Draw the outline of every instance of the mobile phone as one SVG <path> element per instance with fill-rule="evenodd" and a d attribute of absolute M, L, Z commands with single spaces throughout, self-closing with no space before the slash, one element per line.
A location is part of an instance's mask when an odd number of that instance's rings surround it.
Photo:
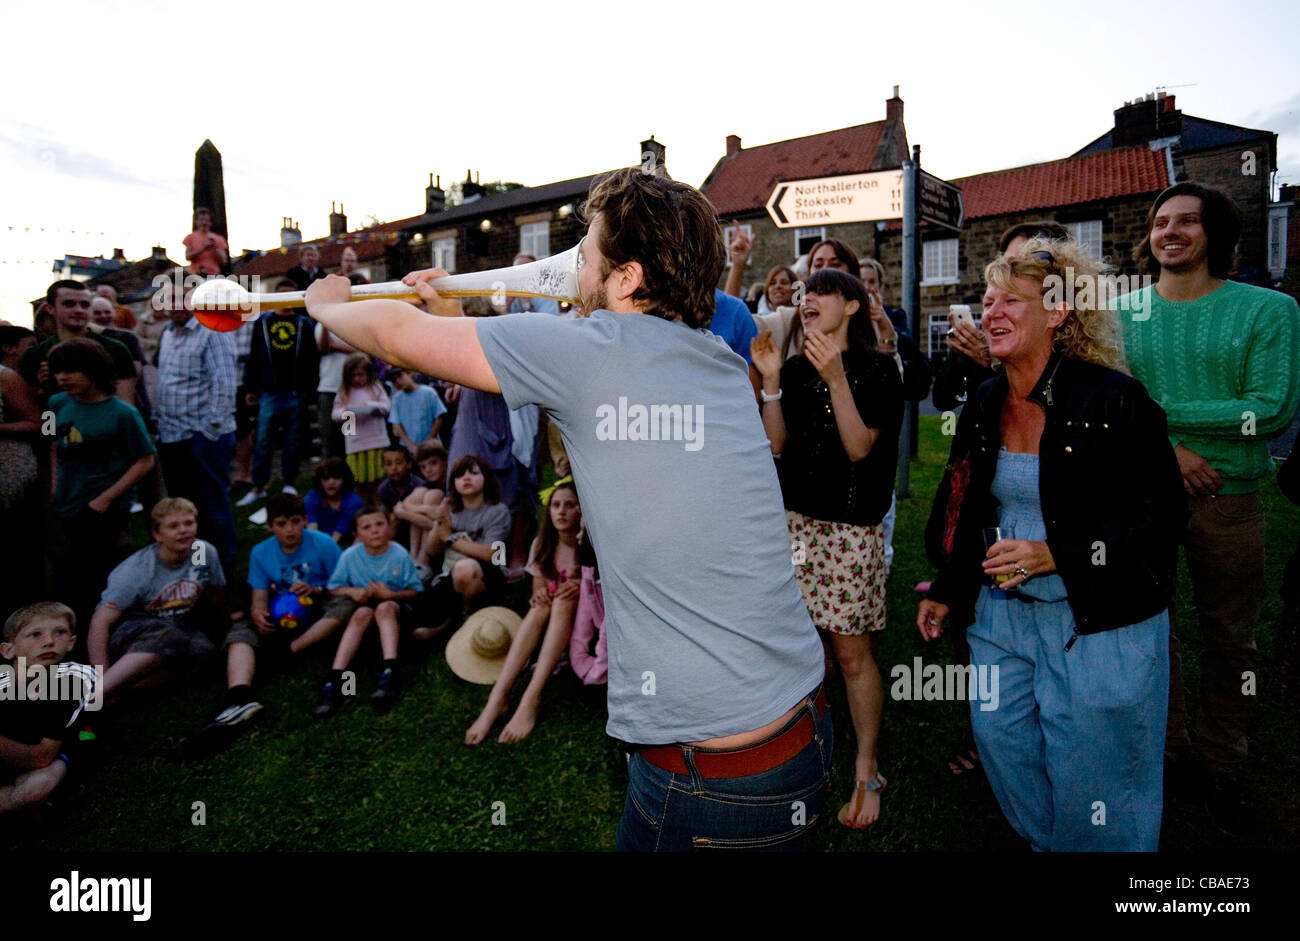
<path fill-rule="evenodd" d="M 965 304 L 952 304 L 949 308 L 949 314 L 954 326 L 959 322 L 964 323 L 973 329 L 977 326 L 972 315 L 970 306 Z"/>

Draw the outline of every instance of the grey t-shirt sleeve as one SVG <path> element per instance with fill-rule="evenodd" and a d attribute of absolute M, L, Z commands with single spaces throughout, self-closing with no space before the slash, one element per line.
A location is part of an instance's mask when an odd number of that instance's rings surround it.
<path fill-rule="evenodd" d="M 607 318 L 619 316 L 608 314 L 600 318 L 565 320 L 550 315 L 533 312 L 479 319 L 477 323 L 478 339 L 500 387 L 502 396 L 512 410 L 531 403 L 554 411 L 573 399 L 572 392 L 592 384 L 608 364 L 607 352 L 614 339 L 614 331 Z"/>

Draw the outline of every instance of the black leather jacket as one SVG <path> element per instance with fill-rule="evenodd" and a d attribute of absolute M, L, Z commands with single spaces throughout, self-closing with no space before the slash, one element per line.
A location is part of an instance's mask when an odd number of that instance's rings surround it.
<path fill-rule="evenodd" d="M 1043 407 L 1047 417 L 1039 445 L 1040 497 L 1049 548 L 1067 591 L 1078 634 L 1089 634 L 1134 624 L 1169 606 L 1176 575 L 1177 548 L 1186 526 L 1187 506 L 1181 476 L 1166 430 L 1166 418 L 1139 381 L 1114 370 L 1054 353 L 1028 399 Z M 980 566 L 986 554 L 981 528 L 997 524 L 997 502 L 990 490 L 997 463 L 1001 409 L 1009 388 L 1005 373 L 1000 372 L 976 391 L 960 416 L 947 470 L 927 530 L 927 550 L 940 570 L 927 597 L 948 605 L 954 628 L 971 624 L 980 585 L 988 581 Z M 959 480 L 968 471 L 948 555 L 941 545 L 954 469 Z"/>

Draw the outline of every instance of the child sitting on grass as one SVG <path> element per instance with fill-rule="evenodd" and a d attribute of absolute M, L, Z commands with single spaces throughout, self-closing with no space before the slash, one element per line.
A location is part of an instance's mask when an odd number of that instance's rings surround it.
<path fill-rule="evenodd" d="M 389 513 L 394 513 L 396 506 L 411 495 L 418 488 L 423 488 L 426 482 L 412 471 L 412 456 L 403 445 L 390 444 L 383 449 L 382 464 L 385 479 L 378 485 L 377 494 L 379 501 Z M 410 545 L 410 525 L 403 516 L 397 515 L 394 539 L 404 547 Z"/>
<path fill-rule="evenodd" d="M 369 506 L 358 512 L 354 521 L 356 544 L 344 551 L 327 585 L 334 596 L 348 599 L 356 604 L 339 644 L 328 680 L 322 688 L 313 715 L 322 718 L 333 715 L 341 703 L 344 692 L 344 674 L 372 622 L 378 626 L 383 662 L 372 699 L 376 711 L 386 711 L 397 697 L 397 659 L 402 621 L 411 627 L 416 615 L 410 603 L 422 587 L 414 564 L 405 549 L 392 541 L 393 522 L 390 514 L 381 507 Z"/>
<path fill-rule="evenodd" d="M 229 627 L 223 591 L 226 581 L 216 549 L 209 543 L 196 539 L 198 516 L 194 503 L 182 498 L 165 498 L 156 504 L 151 514 L 152 544 L 132 554 L 112 571 L 89 626 L 88 645 L 91 663 L 104 669 L 104 695 L 107 699 L 119 690 L 159 680 L 162 669 L 190 658 L 212 654 L 216 649 L 203 630 Z"/>
<path fill-rule="evenodd" d="M 439 506 L 434 529 L 428 533 L 416 562 L 442 572 L 431 585 L 426 607 L 428 623 L 435 626 L 416 631 L 417 639 L 430 639 L 464 608 L 465 614 L 496 602 L 506 590 L 505 548 L 511 525 L 510 510 L 500 502 L 497 478 L 484 461 L 473 455 L 464 455 L 455 463 L 450 475 L 451 492 Z"/>
<path fill-rule="evenodd" d="M 514 714 L 497 739 L 503 743 L 522 741 L 535 727 L 542 690 L 568 647 L 580 593 L 580 566 L 578 548 L 582 519 L 576 489 L 571 479 L 565 478 L 552 489 L 540 531 L 533 544 L 526 569 L 533 577 L 533 591 L 529 610 L 512 641 L 502 670 L 493 687 L 482 713 L 466 733 L 465 744 L 473 746 L 483 741 L 497 718 L 505 714 L 509 692 L 541 638 L 542 646 L 533 674 Z"/>
<path fill-rule="evenodd" d="M 397 518 L 409 524 L 410 536 L 409 549 L 413 558 L 417 557 L 428 533 L 436 526 L 437 516 L 446 491 L 447 459 L 447 448 L 438 440 L 429 440 L 421 444 L 416 451 L 415 458 L 423 484 L 393 506 L 393 511 Z"/>
<path fill-rule="evenodd" d="M 330 457 L 319 465 L 314 474 L 314 485 L 304 498 L 304 505 L 310 530 L 317 530 L 331 537 L 336 544 L 345 547 L 351 543 L 352 520 L 357 510 L 362 508 L 363 502 L 355 491 L 355 483 L 351 469 L 343 458 Z"/>
<path fill-rule="evenodd" d="M 225 640 L 227 655 L 227 689 L 225 706 L 209 727 L 235 726 L 253 717 L 263 707 L 253 697 L 252 685 L 258 652 L 272 645 L 278 650 L 297 653 L 329 637 L 348 621 L 357 606 L 347 597 L 332 597 L 326 587 L 343 554 L 336 543 L 324 533 L 306 529 L 306 512 L 302 498 L 284 492 L 271 497 L 267 503 L 269 538 L 257 544 L 250 553 L 248 583 L 252 592 L 251 621 L 242 621 L 232 626 Z M 279 619 L 272 609 L 272 600 L 286 591 L 299 597 L 302 609 L 298 615 Z"/>
<path fill-rule="evenodd" d="M 38 602 L 15 611 L 5 620 L 0 656 L 15 662 L 14 669 L 0 674 L 0 732 L 0 814 L 44 801 L 65 778 L 70 764 L 63 742 L 77 734 L 69 730 L 85 707 L 96 707 L 100 698 L 95 691 L 95 672 L 88 666 L 63 661 L 75 643 L 75 615 L 70 608 L 58 602 Z M 17 700 L 14 689 L 3 690 L 7 685 L 26 684 L 29 691 L 40 672 L 45 672 L 44 698 Z M 50 683 L 51 678 L 62 673 L 71 674 L 67 687 Z M 71 692 L 76 698 L 56 698 L 60 687 Z M 25 668 L 26 675 L 18 674 L 19 665 Z"/>

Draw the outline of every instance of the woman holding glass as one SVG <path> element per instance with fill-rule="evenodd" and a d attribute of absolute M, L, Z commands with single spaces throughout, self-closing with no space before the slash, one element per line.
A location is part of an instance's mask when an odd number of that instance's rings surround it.
<path fill-rule="evenodd" d="M 918 612 L 918 626 L 925 639 L 938 638 L 945 618 L 967 631 L 975 677 L 989 696 L 969 703 L 976 742 L 993 790 L 1011 825 L 1037 850 L 1156 850 L 1160 831 L 1164 735 L 1169 685 L 1168 637 L 1178 538 L 1187 515 L 1181 481 L 1161 410 L 1124 368 L 1115 314 L 1087 303 L 1098 297 L 1099 268 L 1073 242 L 1035 240 L 986 266 L 983 327 L 1000 370 L 972 395 L 961 416 L 934 514 L 942 523 L 940 555 L 945 560 Z M 1080 279 L 1092 279 L 1092 292 L 1082 292 Z"/>

